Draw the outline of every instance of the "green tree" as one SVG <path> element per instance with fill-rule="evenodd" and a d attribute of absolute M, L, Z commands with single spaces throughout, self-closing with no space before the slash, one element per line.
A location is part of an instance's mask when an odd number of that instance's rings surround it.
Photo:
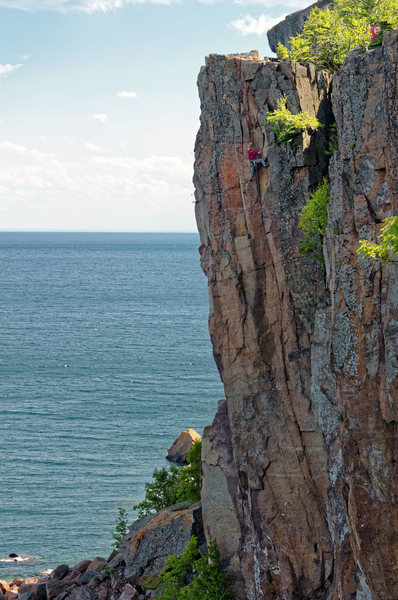
<path fill-rule="evenodd" d="M 181 467 L 178 478 L 177 493 L 177 500 L 181 502 L 184 501 L 195 502 L 200 500 L 201 487 L 202 481 L 202 464 L 201 459 L 202 441 L 196 440 L 191 449 L 187 454 L 187 459 L 188 465 Z"/>
<path fill-rule="evenodd" d="M 175 465 L 171 465 L 168 470 L 166 467 L 154 470 L 152 476 L 152 481 L 145 484 L 145 499 L 141 502 L 133 507 L 138 513 L 140 519 L 150 514 L 154 514 L 159 511 L 173 504 L 177 501 L 177 488 L 179 472 L 179 468 Z"/>
<path fill-rule="evenodd" d="M 180 467 L 172 464 L 168 469 L 165 467 L 153 470 L 152 481 L 145 484 L 145 499 L 141 502 L 133 507 L 138 513 L 139 519 L 155 513 L 177 502 L 187 501 L 192 503 L 200 500 L 200 496 L 202 477 L 202 471 L 201 454 L 202 442 L 199 440 L 193 443 L 191 450 L 187 454 L 188 465 Z"/>
<path fill-rule="evenodd" d="M 376 43 L 381 42 L 384 31 L 398 27 L 398 0 L 358 0 L 353 4 L 351 0 L 334 0 L 332 7 L 325 9 L 314 8 L 311 12 L 302 33 L 290 39 L 290 51 L 283 47 L 279 48 L 279 53 L 292 60 L 316 63 L 333 71 L 341 67 L 347 53 L 356 46 L 366 50 L 375 43 L 371 41 L 370 26 L 379 25 L 382 31 Z"/>
<path fill-rule="evenodd" d="M 277 54 L 278 59 L 282 61 L 283 60 L 289 59 L 289 53 L 286 47 L 280 42 L 278 42 L 276 54 Z"/>
<path fill-rule="evenodd" d="M 206 554 L 201 558 L 197 545 L 197 538 L 193 535 L 179 558 L 175 553 L 167 559 L 164 568 L 158 576 L 150 577 L 145 584 L 147 588 L 156 590 L 159 599 L 164 600 L 229 600 L 230 596 L 225 586 L 226 580 L 221 568 L 219 551 L 215 539 L 209 543 Z"/>
<path fill-rule="evenodd" d="M 383 222 L 383 226 L 380 231 L 379 237 L 379 243 L 372 243 L 365 240 L 360 240 L 360 245 L 356 253 L 364 258 L 381 259 L 382 264 L 386 264 L 395 259 L 398 255 L 398 216 L 386 218 Z"/>
<path fill-rule="evenodd" d="M 323 261 L 323 255 L 322 251 L 323 239 L 328 220 L 327 210 L 327 206 L 329 199 L 329 182 L 325 177 L 321 183 L 311 195 L 303 209 L 301 215 L 299 222 L 299 226 L 304 233 L 304 239 L 300 245 L 300 252 L 303 254 L 313 253 L 318 260 Z"/>
<path fill-rule="evenodd" d="M 276 135 L 278 143 L 287 143 L 292 141 L 296 135 L 305 131 L 314 131 L 323 126 L 316 117 L 312 117 L 306 112 L 302 112 L 294 115 L 286 106 L 286 98 L 282 98 L 278 103 L 277 110 L 267 113 L 265 123 L 271 126 L 272 131 Z"/>
<path fill-rule="evenodd" d="M 119 549 L 119 545 L 121 540 L 126 536 L 128 531 L 127 512 L 124 508 L 118 507 L 118 515 L 116 521 L 116 525 L 115 530 L 112 534 L 113 541 L 112 546 L 117 550 Z"/>

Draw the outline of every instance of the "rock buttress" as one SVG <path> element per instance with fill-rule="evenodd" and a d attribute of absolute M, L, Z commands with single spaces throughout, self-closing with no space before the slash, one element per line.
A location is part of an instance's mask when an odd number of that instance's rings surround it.
<path fill-rule="evenodd" d="M 317 361 L 317 366 L 327 367 L 335 379 L 335 398 L 339 419 L 337 449 L 340 456 L 344 497 L 350 532 L 349 538 L 355 559 L 356 578 L 369 588 L 366 599 L 391 600 L 398 598 L 398 430 L 398 263 L 380 267 L 380 262 L 359 259 L 356 252 L 360 238 L 374 241 L 386 216 L 398 215 L 398 31 L 386 34 L 383 46 L 365 54 L 354 52 L 349 55 L 341 71 L 335 75 L 333 85 L 333 108 L 338 127 L 339 151 L 332 158 L 330 167 L 331 195 L 329 206 L 329 223 L 325 238 L 327 280 L 331 301 L 328 323 L 323 330 L 324 339 L 329 338 L 328 364 Z M 315 394 L 313 401 L 316 405 L 321 395 Z"/>
<path fill-rule="evenodd" d="M 305 200 L 326 172 L 324 130 L 296 145 L 278 146 L 262 126 L 266 111 L 273 108 L 283 94 L 291 111 L 306 110 L 327 124 L 331 120 L 327 74 L 296 63 L 272 63 L 240 57 L 210 56 L 198 79 L 202 105 L 201 127 L 197 138 L 195 172 L 197 220 L 201 236 L 201 260 L 210 288 L 210 331 L 216 360 L 225 387 L 226 401 L 221 404 L 212 426 L 206 429 L 203 442 L 204 477 L 203 510 L 206 533 L 217 538 L 235 599 L 326 600 L 395 600 L 398 596 L 397 425 L 398 379 L 398 266 L 357 259 L 358 239 L 375 239 L 384 217 L 398 214 L 398 32 L 387 34 L 383 46 L 367 54 L 351 53 L 333 83 L 333 108 L 338 127 L 339 151 L 331 157 L 329 221 L 324 243 L 326 275 L 320 265 L 299 253 L 298 219 Z M 257 181 L 250 182 L 245 152 L 250 141 L 263 148 L 271 166 L 259 169 Z"/>
<path fill-rule="evenodd" d="M 198 77 L 202 109 L 201 126 L 196 143 L 195 175 L 197 220 L 201 238 L 201 263 L 210 283 L 210 332 L 216 361 L 225 387 L 226 403 L 221 405 L 213 426 L 206 429 L 203 444 L 204 477 L 203 510 L 207 535 L 216 538 L 229 573 L 234 597 L 243 600 L 271 599 L 328 598 L 329 580 L 333 575 L 333 545 L 327 522 L 326 506 L 328 485 L 327 458 L 321 430 L 316 421 L 311 401 L 311 350 L 316 306 L 325 293 L 323 267 L 312 259 L 300 255 L 298 221 L 306 199 L 327 172 L 325 129 L 313 136 L 304 135 L 294 144 L 277 146 L 271 133 L 266 134 L 263 123 L 267 111 L 276 108 L 278 100 L 284 95 L 292 112 L 305 110 L 327 124 L 330 120 L 329 79 L 325 72 L 295 63 L 277 63 L 235 56 L 210 56 Z M 250 141 L 261 147 L 270 164 L 268 168 L 261 167 L 250 182 L 247 149 Z"/>

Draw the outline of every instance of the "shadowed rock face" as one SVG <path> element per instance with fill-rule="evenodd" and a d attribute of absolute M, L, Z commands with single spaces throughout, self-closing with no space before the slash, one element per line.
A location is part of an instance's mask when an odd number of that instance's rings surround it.
<path fill-rule="evenodd" d="M 335 75 L 333 86 L 333 107 L 338 127 L 340 152 L 335 154 L 330 166 L 331 196 L 325 253 L 327 260 L 327 281 L 331 299 L 330 323 L 328 329 L 330 342 L 329 365 L 335 377 L 338 412 L 344 420 L 338 429 L 348 518 L 351 531 L 350 541 L 358 565 L 362 570 L 375 600 L 398 598 L 398 512 L 397 503 L 398 483 L 397 472 L 398 450 L 397 440 L 398 404 L 398 264 L 381 267 L 378 262 L 361 260 L 355 255 L 359 239 L 375 239 L 384 217 L 398 214 L 398 31 L 386 35 L 384 45 L 367 54 L 351 53 L 341 72 Z"/>
<path fill-rule="evenodd" d="M 275 53 L 279 42 L 280 42 L 287 47 L 290 47 L 290 38 L 300 33 L 302 33 L 304 25 L 307 20 L 309 15 L 313 8 L 327 8 L 330 4 L 330 0 L 318 0 L 318 1 L 306 8 L 295 12 L 289 15 L 279 23 L 267 31 L 267 35 L 270 48 Z"/>
<path fill-rule="evenodd" d="M 334 81 L 333 98 L 341 150 L 330 161 L 331 193 L 329 224 L 324 247 L 326 267 L 300 254 L 298 220 L 306 199 L 327 171 L 325 128 L 313 135 L 298 137 L 295 145 L 276 146 L 273 134 L 262 126 L 266 114 L 284 94 L 291 111 L 306 110 L 327 125 L 331 119 L 328 74 L 297 63 L 263 61 L 237 56 L 209 56 L 198 78 L 202 112 L 195 152 L 196 215 L 201 238 L 201 263 L 210 283 L 210 330 L 215 358 L 225 387 L 226 401 L 221 403 L 213 424 L 205 430 L 203 442 L 204 480 L 202 500 L 206 534 L 217 538 L 235 599 L 326 600 L 394 600 L 398 597 L 396 500 L 398 299 L 397 266 L 382 267 L 357 260 L 358 239 L 378 230 L 372 216 L 380 220 L 397 210 L 397 175 L 394 169 L 398 159 L 397 41 L 395 31 L 387 36 L 384 47 L 366 55 L 353 54 Z M 270 166 L 260 168 L 250 183 L 246 149 L 251 141 L 262 150 Z"/>

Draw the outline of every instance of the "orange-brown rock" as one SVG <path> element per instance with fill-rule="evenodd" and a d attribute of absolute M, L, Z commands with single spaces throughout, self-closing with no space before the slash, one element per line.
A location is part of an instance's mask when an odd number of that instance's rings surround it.
<path fill-rule="evenodd" d="M 167 459 L 173 462 L 180 463 L 186 463 L 186 458 L 187 452 L 191 450 L 194 442 L 201 440 L 201 436 L 193 429 L 191 428 L 183 432 L 179 436 L 168 449 Z"/>
<path fill-rule="evenodd" d="M 204 464 L 203 512 L 206 533 L 217 539 L 222 557 L 227 563 L 235 598 L 251 600 L 266 598 L 325 597 L 327 583 L 333 571 L 333 549 L 325 514 L 327 491 L 326 457 L 321 430 L 316 422 L 310 399 L 311 347 L 316 305 L 324 290 L 322 269 L 312 259 L 300 256 L 298 218 L 310 191 L 321 179 L 327 169 L 325 133 L 301 138 L 297 146 L 277 146 L 271 133 L 266 134 L 263 124 L 267 111 L 275 108 L 279 99 L 286 95 L 289 109 L 308 111 L 327 124 L 330 120 L 329 77 L 326 73 L 300 64 L 262 61 L 236 57 L 210 56 L 198 79 L 202 108 L 201 125 L 196 144 L 195 180 L 196 190 L 196 211 L 201 239 L 201 264 L 209 280 L 211 297 L 210 330 L 215 358 L 225 387 L 227 403 L 221 407 L 213 427 L 205 430 L 202 453 Z M 250 182 L 246 150 L 250 142 L 263 149 L 263 156 L 269 159 L 269 168 L 260 167 L 256 178 Z"/>
<path fill-rule="evenodd" d="M 310 193 L 328 171 L 326 134 L 332 117 L 328 74 L 309 65 L 232 56 L 210 56 L 200 73 L 201 123 L 195 150 L 196 215 L 201 238 L 201 262 L 210 284 L 210 331 L 215 359 L 225 386 L 226 401 L 221 403 L 213 425 L 205 430 L 203 442 L 203 515 L 206 534 L 217 539 L 235 600 L 396 600 L 398 596 L 397 424 L 398 326 L 398 285 L 396 264 L 385 267 L 357 259 L 358 239 L 374 237 L 385 215 L 397 214 L 398 182 L 398 31 L 386 35 L 384 47 L 365 54 L 351 53 L 342 71 L 334 76 L 333 105 L 338 127 L 339 149 L 330 162 L 331 198 L 324 247 L 326 271 L 321 263 L 300 254 L 299 215 Z M 283 95 L 291 112 L 308 111 L 327 126 L 313 135 L 297 137 L 294 144 L 277 145 L 271 131 L 262 124 L 268 110 L 273 110 Z M 250 141 L 263 150 L 270 167 L 259 167 L 255 178 L 250 182 L 246 151 Z"/>
<path fill-rule="evenodd" d="M 10 586 L 6 581 L 2 580 L 0 580 L 0 591 L 3 595 L 4 594 L 9 590 L 10 590 Z"/>

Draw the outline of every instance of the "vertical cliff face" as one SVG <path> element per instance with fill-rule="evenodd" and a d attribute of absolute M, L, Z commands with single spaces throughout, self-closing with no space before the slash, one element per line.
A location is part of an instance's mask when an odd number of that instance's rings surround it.
<path fill-rule="evenodd" d="M 329 75 L 309 65 L 264 61 L 243 56 L 210 56 L 198 77 L 203 115 L 196 145 L 195 179 L 197 220 L 201 238 L 201 263 L 210 283 L 210 331 L 216 361 L 225 386 L 226 401 L 221 404 L 212 426 L 206 429 L 203 444 L 204 475 L 203 508 L 206 533 L 217 539 L 230 578 L 234 599 L 344 599 L 372 600 L 398 597 L 396 518 L 396 482 L 397 322 L 398 286 L 395 267 L 359 262 L 355 253 L 359 239 L 377 230 L 377 221 L 397 210 L 397 181 L 393 166 L 397 158 L 397 41 L 394 32 L 386 40 L 385 47 L 366 55 L 353 55 L 333 83 L 333 107 L 338 125 L 340 150 L 330 161 L 331 193 L 329 224 L 324 246 L 326 267 L 300 254 L 298 220 L 306 199 L 328 170 L 326 133 L 332 118 Z M 300 137 L 296 144 L 278 145 L 263 125 L 266 112 L 275 108 L 282 95 L 293 112 L 305 110 L 327 125 L 319 133 Z M 261 147 L 269 162 L 250 182 L 246 151 L 250 141 Z"/>

